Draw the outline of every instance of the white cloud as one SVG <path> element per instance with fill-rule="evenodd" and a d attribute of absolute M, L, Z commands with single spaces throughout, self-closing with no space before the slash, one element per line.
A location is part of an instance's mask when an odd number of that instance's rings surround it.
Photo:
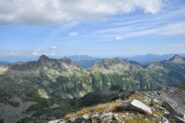
<path fill-rule="evenodd" d="M 19 56 L 21 53 L 21 51 L 17 50 L 12 50 L 14 51 L 9 51 L 8 55 L 9 54 L 11 56 Z"/>
<path fill-rule="evenodd" d="M 74 37 L 74 36 L 78 36 L 80 34 L 77 32 L 73 32 L 69 33 L 69 36 Z"/>
<path fill-rule="evenodd" d="M 135 0 L 137 6 L 144 10 L 146 13 L 153 13 L 154 14 L 159 12 L 163 4 L 162 3 L 166 1 L 163 0 Z"/>
<path fill-rule="evenodd" d="M 57 46 L 53 46 L 47 50 L 46 53 L 49 54 L 52 56 L 55 55 L 58 49 L 58 47 Z M 49 53 L 47 53 L 47 52 L 48 52 Z"/>
<path fill-rule="evenodd" d="M 57 48 L 57 46 L 52 46 L 51 48 L 52 50 L 56 50 Z"/>
<path fill-rule="evenodd" d="M 0 0 L 0 23 L 27 23 L 25 24 L 34 23 L 60 23 L 79 20 L 82 19 L 96 18 L 125 13 L 129 13 L 134 11 L 138 9 L 142 10 L 147 13 L 151 13 L 153 14 L 158 13 L 161 9 L 165 0 Z"/>
<path fill-rule="evenodd" d="M 30 56 L 30 51 L 26 50 L 20 50 L 16 49 L 15 51 L 15 49 L 11 50 L 4 50 L 6 49 L 2 50 L 1 48 L 0 52 L 0 56 L 19 56 L 28 55 L 29 54 Z"/>
<path fill-rule="evenodd" d="M 42 52 L 40 48 L 35 50 L 31 53 L 33 54 L 31 55 L 38 56 L 42 55 Z"/>
<path fill-rule="evenodd" d="M 44 54 L 52 56 L 56 54 L 56 52 L 60 49 L 58 47 L 54 45 L 54 46 L 49 47 L 51 48 L 47 48 L 43 49 L 39 48 L 33 51 L 32 50 L 32 55 L 36 56 L 40 56 L 40 55 Z"/>
<path fill-rule="evenodd" d="M 114 28 L 110 28 L 102 30 L 97 31 L 95 34 L 100 36 L 102 38 L 106 40 L 112 40 L 110 41 L 117 39 L 115 40 L 120 40 L 128 38 L 139 37 L 150 35 L 165 36 L 170 36 L 185 35 L 185 21 L 178 21 L 176 22 L 168 23 L 165 25 L 156 26 L 156 27 L 151 26 L 148 27 L 144 25 L 139 26 L 138 28 L 132 27 L 132 25 Z"/>
<path fill-rule="evenodd" d="M 179 44 L 171 44 L 166 47 L 169 49 L 171 49 L 183 51 L 185 50 L 185 43 L 179 43 L 181 44 L 177 43 Z"/>
<path fill-rule="evenodd" d="M 179 21 L 181 22 L 176 22 L 161 26 L 162 27 L 159 27 L 151 29 L 139 31 L 137 32 L 138 31 L 129 34 L 128 37 L 131 36 L 129 37 L 134 36 L 140 36 L 149 35 L 153 35 L 168 36 L 181 35 L 185 35 L 185 21 Z"/>
<path fill-rule="evenodd" d="M 163 27 L 164 28 L 159 29 L 158 33 L 161 35 L 168 35 L 166 36 L 171 35 L 185 35 L 185 21 L 183 22 L 178 22 L 171 24 L 168 25 Z"/>
<path fill-rule="evenodd" d="M 115 39 L 119 41 L 124 39 L 123 38 L 122 36 L 121 36 L 115 36 Z"/>
<path fill-rule="evenodd" d="M 25 50 L 27 49 L 21 50 L 17 50 L 19 49 L 13 50 L 2 50 L 1 48 L 0 52 L 0 56 L 28 56 L 32 55 L 35 56 L 39 56 L 45 54 L 51 56 L 57 55 L 55 54 L 61 51 L 60 50 L 58 46 L 52 45 L 54 46 L 52 46 L 48 48 L 38 48 L 34 50 Z"/>

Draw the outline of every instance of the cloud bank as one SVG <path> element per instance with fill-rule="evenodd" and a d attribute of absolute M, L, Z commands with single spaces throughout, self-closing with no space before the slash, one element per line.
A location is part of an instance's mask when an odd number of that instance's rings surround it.
<path fill-rule="evenodd" d="M 51 23 L 61 23 L 85 19 L 92 19 L 102 17 L 127 13 L 133 12 L 136 10 L 141 10 L 146 13 L 150 13 L 153 14 L 158 13 L 161 9 L 163 5 L 166 0 L 0 0 L 0 23 L 3 24 L 7 23 L 8 24 L 13 23 L 30 24 Z"/>

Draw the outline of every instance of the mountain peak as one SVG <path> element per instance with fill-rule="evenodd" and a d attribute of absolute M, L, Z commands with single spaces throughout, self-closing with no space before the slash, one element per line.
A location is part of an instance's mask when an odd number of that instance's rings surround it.
<path fill-rule="evenodd" d="M 43 62 L 48 61 L 51 59 L 49 57 L 45 55 L 41 55 L 38 60 L 39 62 Z"/>
<path fill-rule="evenodd" d="M 113 58 L 115 59 L 103 59 L 98 63 L 94 66 L 98 67 L 102 67 L 107 69 L 111 66 L 121 64 L 123 64 L 127 62 L 123 60 L 118 58 Z"/>
<path fill-rule="evenodd" d="M 177 54 L 172 57 L 173 58 L 183 58 L 179 55 Z"/>
<path fill-rule="evenodd" d="M 169 60 L 170 62 L 178 64 L 184 64 L 185 62 L 185 58 L 179 55 L 175 55 L 170 59 Z"/>
<path fill-rule="evenodd" d="M 124 62 L 122 60 L 118 58 L 113 58 L 115 59 L 104 59 L 99 63 L 106 65 L 112 65 Z"/>

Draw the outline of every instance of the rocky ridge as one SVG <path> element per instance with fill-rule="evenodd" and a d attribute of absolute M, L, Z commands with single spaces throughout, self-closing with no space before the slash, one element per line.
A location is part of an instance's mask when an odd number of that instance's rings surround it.
<path fill-rule="evenodd" d="M 174 99 L 172 103 L 166 99 L 171 97 L 165 97 L 164 94 L 166 89 L 167 88 L 156 91 L 140 92 L 136 92 L 129 97 L 129 98 L 124 100 L 120 99 L 107 103 L 105 103 L 86 108 L 83 109 L 74 113 L 66 115 L 63 119 L 54 120 L 47 123 L 106 123 L 158 123 L 185 123 L 185 110 L 182 108 L 184 105 L 184 100 L 177 97 L 175 101 Z M 172 89 L 174 91 L 169 92 L 169 91 L 166 92 L 166 96 L 170 94 L 175 96 L 179 90 L 179 89 L 184 92 L 185 88 L 173 87 L 168 87 L 168 89 Z M 183 109 L 181 109 L 180 111 L 178 108 L 174 108 L 175 104 L 174 102 L 181 105 L 178 107 Z M 185 97 L 184 93 L 180 95 Z M 157 94 L 161 96 L 153 96 Z"/>

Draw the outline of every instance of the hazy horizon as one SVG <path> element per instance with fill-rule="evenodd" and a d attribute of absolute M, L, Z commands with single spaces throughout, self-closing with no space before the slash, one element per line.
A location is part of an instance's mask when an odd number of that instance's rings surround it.
<path fill-rule="evenodd" d="M 82 55 L 78 55 L 62 56 L 54 56 L 50 55 L 42 54 L 38 56 L 0 56 L 0 62 L 7 62 L 11 63 L 20 62 L 35 61 L 39 59 L 40 56 L 45 55 L 50 58 L 57 59 L 61 59 L 66 57 L 69 58 L 75 58 L 73 59 L 77 58 L 84 57 L 99 58 L 101 59 L 102 58 L 121 58 L 130 60 L 133 59 L 139 59 L 144 61 L 146 59 L 151 59 L 153 57 L 155 59 L 162 57 L 166 56 L 165 57 L 164 59 L 170 58 L 174 56 L 175 55 L 179 55 L 185 57 L 185 53 L 178 53 L 162 54 L 153 54 L 149 53 L 147 54 L 134 55 L 128 56 L 98 56 Z M 83 58 L 80 60 L 84 60 Z M 157 60 L 157 61 L 161 61 L 159 60 L 161 59 Z M 133 60 L 136 61 L 138 60 Z M 152 60 L 151 62 L 153 62 Z"/>

